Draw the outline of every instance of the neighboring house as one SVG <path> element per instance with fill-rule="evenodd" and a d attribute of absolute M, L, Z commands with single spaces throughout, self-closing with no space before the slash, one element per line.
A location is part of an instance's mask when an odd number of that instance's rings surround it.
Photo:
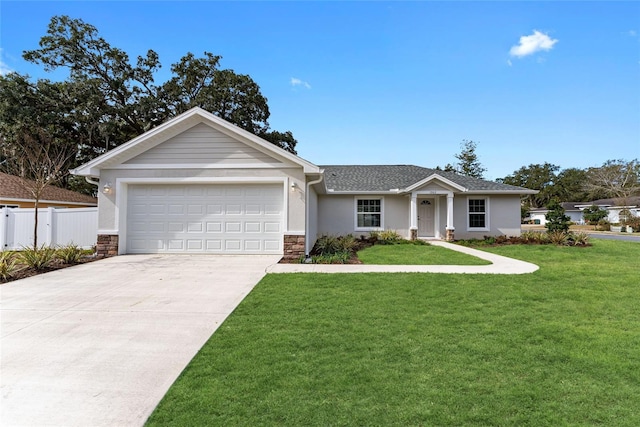
<path fill-rule="evenodd" d="M 611 223 L 618 223 L 621 221 L 620 212 L 624 209 L 628 210 L 632 216 L 640 216 L 640 196 L 636 196 L 625 199 L 601 199 L 588 202 L 568 202 L 560 203 L 565 210 L 566 215 L 570 217 L 571 221 L 577 224 L 584 224 L 585 222 L 583 215 L 585 209 L 594 205 L 600 208 L 608 211 L 608 215 L 607 220 Z M 530 210 L 530 216 L 532 220 L 538 220 L 542 225 L 546 225 L 546 213 L 549 211 L 545 208 L 539 208 Z"/>
<path fill-rule="evenodd" d="M 446 239 L 520 234 L 520 196 L 537 191 L 410 165 L 380 166 L 319 166 L 290 153 L 199 108 L 194 108 L 77 168 L 71 173 L 100 180 L 98 250 L 101 255 L 133 253 L 181 253 L 200 252 L 221 253 L 282 254 L 287 258 L 293 259 L 309 253 L 317 237 L 324 234 L 346 234 L 365 235 L 374 230 L 394 230 L 407 238 L 425 238 Z"/>
<path fill-rule="evenodd" d="M 34 198 L 29 189 L 34 187 L 35 183 L 17 176 L 5 174 L 0 172 L 0 208 L 6 207 L 15 208 L 33 208 L 35 203 Z M 97 199 L 93 197 L 51 185 L 49 185 L 43 191 L 39 203 L 39 208 L 53 207 L 58 208 L 93 207 L 97 207 Z"/>
<path fill-rule="evenodd" d="M 584 224 L 585 222 L 583 216 L 583 210 L 584 209 L 577 207 L 585 202 L 561 202 L 560 205 L 565 209 L 565 213 L 570 219 L 573 223 L 578 224 Z M 530 210 L 529 214 L 531 220 L 537 224 L 546 225 L 546 215 L 548 212 L 548 208 L 536 208 Z"/>

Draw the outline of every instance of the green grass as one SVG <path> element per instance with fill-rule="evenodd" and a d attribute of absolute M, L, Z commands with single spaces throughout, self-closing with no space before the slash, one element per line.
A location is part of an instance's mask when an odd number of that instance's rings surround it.
<path fill-rule="evenodd" d="M 221 326 L 177 380 L 148 421 L 149 425 L 197 426 L 202 425 L 400 425 L 521 425 L 542 426 L 597 425 L 640 426 L 640 267 L 640 243 L 594 240 L 593 247 L 511 246 L 487 249 L 493 252 L 530 261 L 542 266 L 535 274 L 514 276 L 422 274 L 320 274 L 268 275 Z"/>
<path fill-rule="evenodd" d="M 365 264 L 420 265 L 489 265 L 491 262 L 459 252 L 454 251 L 441 247 L 430 245 L 415 245 L 406 244 L 402 245 L 375 245 L 364 249 L 358 252 L 358 258 Z"/>

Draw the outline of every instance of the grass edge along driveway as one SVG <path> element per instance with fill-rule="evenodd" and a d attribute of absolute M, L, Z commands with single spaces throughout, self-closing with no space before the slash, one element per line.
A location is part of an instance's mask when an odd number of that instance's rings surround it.
<path fill-rule="evenodd" d="M 148 425 L 594 425 L 640 425 L 637 397 L 640 393 L 640 322 L 637 312 L 640 244 L 597 240 L 592 247 L 512 246 L 486 250 L 541 265 L 536 273 L 516 276 L 421 274 L 299 274 L 266 276 L 219 329 L 187 367 L 148 420 Z"/>

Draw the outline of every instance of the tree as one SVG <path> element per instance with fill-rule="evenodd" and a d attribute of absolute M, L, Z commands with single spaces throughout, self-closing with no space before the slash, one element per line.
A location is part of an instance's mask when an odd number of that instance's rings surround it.
<path fill-rule="evenodd" d="M 42 129 L 31 129 L 24 127 L 19 134 L 12 149 L 17 149 L 19 154 L 15 156 L 16 160 L 7 171 L 22 178 L 21 185 L 30 193 L 34 200 L 34 220 L 33 243 L 34 250 L 38 250 L 38 213 L 39 203 L 46 188 L 52 184 L 60 180 L 66 171 L 64 168 L 68 161 L 70 156 L 66 149 L 67 145 L 58 143 Z"/>
<path fill-rule="evenodd" d="M 541 207 L 546 205 L 551 201 L 554 196 L 554 192 L 553 187 L 556 180 L 556 173 L 561 167 L 546 162 L 543 164 L 533 164 L 519 169 L 512 174 L 496 181 L 506 184 L 518 186 L 540 191 L 537 194 L 525 196 L 524 202 L 530 207 Z"/>
<path fill-rule="evenodd" d="M 4 144 L 14 144 L 15 134 L 16 124 L 24 117 L 41 117 L 30 124 L 43 129 L 50 123 L 59 123 L 61 128 L 56 133 L 64 131 L 66 143 L 74 146 L 70 169 L 127 141 L 194 106 L 199 106 L 245 129 L 294 154 L 297 142 L 290 131 L 282 132 L 271 130 L 268 121 L 270 114 L 266 98 L 261 94 L 259 86 L 247 75 L 238 74 L 231 70 L 219 68 L 220 57 L 207 52 L 201 59 L 188 52 L 180 61 L 171 66 L 172 78 L 161 84 L 155 83 L 155 73 L 161 66 L 157 53 L 152 49 L 132 63 L 126 52 L 111 45 L 99 35 L 95 27 L 79 19 L 73 19 L 66 16 L 56 16 L 51 19 L 46 35 L 40 39 L 40 48 L 24 52 L 24 58 L 33 63 L 42 65 L 48 71 L 63 67 L 69 70 L 68 78 L 63 82 L 51 82 L 47 80 L 30 81 L 28 77 L 14 73 L 7 76 L 0 76 L 0 118 L 9 125 L 3 126 L 0 122 L 0 136 Z M 67 176 L 63 177 L 64 186 L 72 186 Z"/>
<path fill-rule="evenodd" d="M 569 168 L 563 170 L 557 174 L 556 178 L 550 191 L 552 197 L 555 197 L 564 202 L 583 202 L 591 200 L 585 188 L 585 183 L 587 180 L 587 174 L 586 170 L 575 168 Z"/>
<path fill-rule="evenodd" d="M 599 221 L 605 219 L 608 215 L 607 210 L 603 209 L 596 205 L 592 205 L 592 206 L 585 208 L 583 212 L 583 217 L 589 224 L 593 225 L 597 225 Z"/>
<path fill-rule="evenodd" d="M 459 161 L 454 165 L 448 164 L 444 167 L 444 171 L 455 172 L 465 176 L 469 176 L 475 178 L 482 179 L 483 175 L 486 170 L 481 164 L 475 151 L 477 147 L 477 143 L 471 140 L 463 140 L 461 147 L 461 152 L 455 155 L 455 158 Z"/>
<path fill-rule="evenodd" d="M 569 230 L 570 222 L 570 218 L 565 214 L 565 210 L 557 200 L 552 199 L 547 206 L 548 211 L 546 215 L 546 219 L 547 221 L 545 226 L 549 232 L 559 231 L 563 232 L 567 232 Z"/>
<path fill-rule="evenodd" d="M 609 160 L 600 167 L 595 167 L 587 169 L 587 177 L 586 188 L 594 198 L 599 198 L 608 197 L 620 200 L 623 204 L 629 198 L 640 193 L 640 162 L 636 159 L 630 161 L 620 160 Z"/>

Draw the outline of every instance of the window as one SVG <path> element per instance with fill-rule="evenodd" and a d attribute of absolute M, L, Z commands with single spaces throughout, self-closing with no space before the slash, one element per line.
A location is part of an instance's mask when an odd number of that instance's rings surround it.
<path fill-rule="evenodd" d="M 5 207 L 8 208 L 19 208 L 19 205 L 10 205 L 0 204 L 0 209 L 5 208 Z"/>
<path fill-rule="evenodd" d="M 485 230 L 485 231 L 489 229 L 488 224 L 487 211 L 488 213 L 488 200 L 485 198 L 468 198 L 468 228 L 478 230 Z"/>
<path fill-rule="evenodd" d="M 356 230 L 371 230 L 380 228 L 382 225 L 382 199 L 356 199 Z"/>

